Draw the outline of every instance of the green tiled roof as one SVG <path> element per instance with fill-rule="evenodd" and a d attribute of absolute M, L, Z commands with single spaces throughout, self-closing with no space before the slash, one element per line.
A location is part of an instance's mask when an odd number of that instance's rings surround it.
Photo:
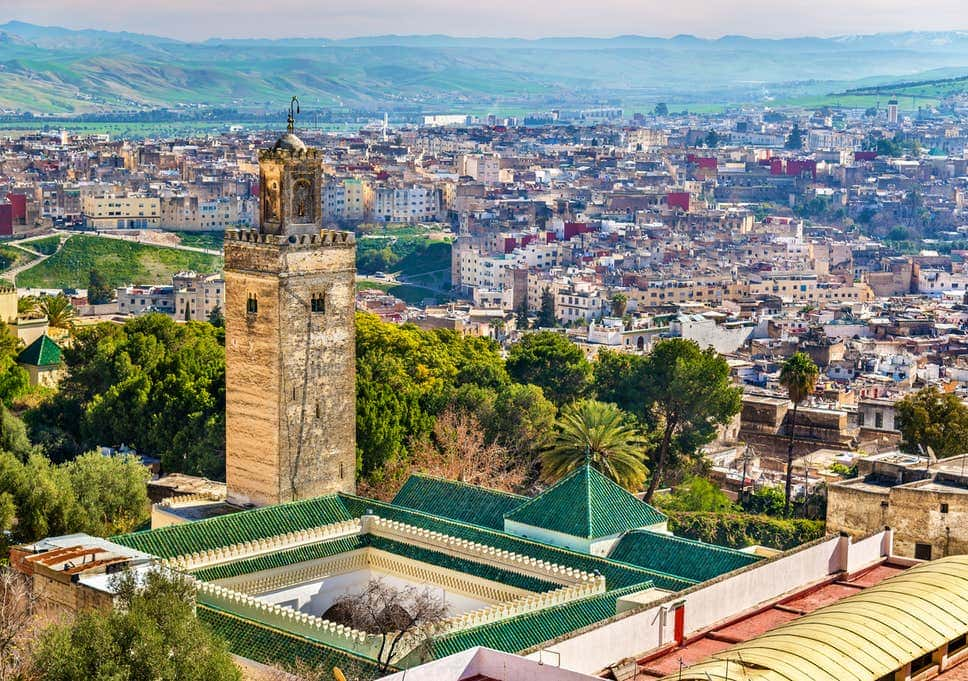
<path fill-rule="evenodd" d="M 691 586 L 696 582 L 655 570 L 649 570 L 519 537 L 507 534 L 502 531 L 438 517 L 425 513 L 395 506 L 389 503 L 340 493 L 340 497 L 351 516 L 358 517 L 370 510 L 378 516 L 516 553 L 591 573 L 598 572 L 605 577 L 607 589 L 617 589 L 652 581 L 657 587 L 672 591 L 680 591 Z"/>
<path fill-rule="evenodd" d="M 393 500 L 393 504 L 435 515 L 496 529 L 503 529 L 505 514 L 527 501 L 527 497 L 434 477 L 416 474 L 410 476 Z"/>
<path fill-rule="evenodd" d="M 196 611 L 198 618 L 219 636 L 226 640 L 231 653 L 262 663 L 283 667 L 290 667 L 300 660 L 313 667 L 329 671 L 335 666 L 340 667 L 349 678 L 376 678 L 382 675 L 378 666 L 372 661 L 349 652 L 241 618 L 210 606 L 199 604 Z"/>
<path fill-rule="evenodd" d="M 622 537 L 609 555 L 610 559 L 632 564 L 646 568 L 671 570 L 677 575 L 698 581 L 705 581 L 759 561 L 759 556 L 727 548 L 678 537 L 642 530 L 631 532 Z"/>
<path fill-rule="evenodd" d="M 665 521 L 666 517 L 651 506 L 641 501 L 613 482 L 590 465 L 585 465 L 578 468 L 547 490 L 507 514 L 504 518 L 524 524 L 587 539 L 594 539 L 617 534 L 633 529 L 651 526 Z"/>
<path fill-rule="evenodd" d="M 17 363 L 33 366 L 42 367 L 57 366 L 61 364 L 62 360 L 62 352 L 58 345 L 45 334 L 38 338 L 20 353 L 17 359 Z"/>
<path fill-rule="evenodd" d="M 559 584 L 510 571 L 488 564 L 480 563 L 424 548 L 372 535 L 357 535 L 260 556 L 253 558 L 201 569 L 193 572 L 194 576 L 205 581 L 219 580 L 326 557 L 369 546 L 408 558 L 534 592 L 544 592 L 560 588 Z"/>
<path fill-rule="evenodd" d="M 352 519 L 338 496 L 332 495 L 238 512 L 189 523 L 112 537 L 112 541 L 163 558 L 169 558 L 188 553 L 202 551 L 306 529 Z"/>
<path fill-rule="evenodd" d="M 649 587 L 648 583 L 602 594 L 502 620 L 442 637 L 433 642 L 433 654 L 436 659 L 477 646 L 483 646 L 507 652 L 519 652 L 616 615 L 616 599 Z"/>

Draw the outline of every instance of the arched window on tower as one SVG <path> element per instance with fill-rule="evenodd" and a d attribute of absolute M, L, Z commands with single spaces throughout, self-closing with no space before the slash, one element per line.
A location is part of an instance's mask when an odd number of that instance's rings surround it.
<path fill-rule="evenodd" d="M 311 311 L 314 313 L 325 313 L 325 294 L 321 293 L 316 293 L 312 295 L 311 302 Z"/>
<path fill-rule="evenodd" d="M 246 309 L 247 314 L 253 315 L 257 314 L 258 310 L 258 302 L 256 294 L 252 293 L 249 293 L 247 298 Z"/>

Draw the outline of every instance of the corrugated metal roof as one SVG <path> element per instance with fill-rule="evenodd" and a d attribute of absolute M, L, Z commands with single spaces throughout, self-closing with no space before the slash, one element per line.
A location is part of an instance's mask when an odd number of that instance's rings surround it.
<path fill-rule="evenodd" d="M 915 567 L 865 590 L 714 655 L 709 659 L 668 677 L 665 681 L 873 681 L 930 652 L 968 631 L 968 556 L 951 556 Z"/>

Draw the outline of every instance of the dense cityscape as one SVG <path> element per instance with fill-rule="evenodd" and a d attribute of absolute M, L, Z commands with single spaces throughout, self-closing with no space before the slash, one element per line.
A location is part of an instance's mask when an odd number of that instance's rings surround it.
<path fill-rule="evenodd" d="M 257 681 L 805 680 L 966 679 L 968 675 L 968 430 L 968 91 L 964 77 L 941 70 L 932 81 L 898 77 L 845 90 L 847 103 L 724 104 L 701 113 L 671 102 L 561 101 L 545 108 L 484 111 L 434 94 L 433 107 L 347 112 L 301 102 L 298 88 L 262 110 L 188 119 L 178 107 L 76 116 L 37 111 L 0 93 L 0 666 L 0 679 L 251 679 Z"/>

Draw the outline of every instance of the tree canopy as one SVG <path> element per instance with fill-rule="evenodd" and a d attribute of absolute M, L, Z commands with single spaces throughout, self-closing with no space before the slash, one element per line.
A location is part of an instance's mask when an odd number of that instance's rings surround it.
<path fill-rule="evenodd" d="M 583 396 L 590 386 L 592 368 L 579 347 L 562 334 L 549 331 L 538 331 L 524 336 L 510 348 L 507 361 L 507 370 L 514 379 L 521 383 L 529 383 L 539 386 L 550 400 L 560 407 Z"/>
<path fill-rule="evenodd" d="M 83 532 L 98 536 L 108 536 L 133 530 L 147 519 L 149 506 L 146 488 L 150 475 L 148 469 L 131 456 L 105 457 L 95 452 L 85 454 L 68 463 L 56 465 L 39 453 L 32 453 L 23 463 L 11 452 L 0 452 L 0 497 L 16 513 L 15 537 L 22 541 L 33 541 L 46 536 Z M 11 517 L 1 529 L 10 529 Z"/>
<path fill-rule="evenodd" d="M 922 453 L 919 444 L 926 454 L 928 446 L 939 459 L 968 453 L 968 408 L 956 394 L 942 392 L 934 386 L 929 386 L 900 400 L 895 404 L 896 424 L 902 435 L 903 440 L 902 445 L 905 450 L 914 453 Z"/>
<path fill-rule="evenodd" d="M 160 457 L 163 470 L 219 478 L 224 476 L 224 427 L 225 381 L 224 332 L 206 323 L 178 324 L 163 314 L 148 314 L 132 319 L 121 326 L 103 324 L 78 330 L 73 346 L 64 350 L 67 371 L 58 394 L 27 417 L 35 440 L 43 444 L 54 458 L 63 460 L 99 445 L 132 446 L 141 454 Z"/>
<path fill-rule="evenodd" d="M 78 679 L 110 679 L 120 681 L 152 680 L 167 681 L 240 681 L 242 677 L 222 641 L 215 637 L 195 616 L 193 605 L 193 589 L 187 581 L 169 578 L 158 572 L 148 572 L 144 587 L 136 587 L 131 573 L 124 573 L 116 583 L 121 607 L 108 612 L 89 610 L 79 613 L 71 624 L 52 626 L 43 632 L 36 643 L 33 664 L 39 677 L 49 681 L 74 681 Z"/>
<path fill-rule="evenodd" d="M 701 447 L 715 439 L 718 426 L 725 424 L 741 409 L 740 390 L 732 385 L 728 364 L 713 348 L 701 349 L 694 341 L 678 338 L 659 340 L 646 356 L 601 352 L 595 366 L 595 382 L 599 399 L 614 403 L 636 415 L 649 430 L 656 433 L 657 444 L 650 458 L 651 478 L 644 500 L 650 501 L 668 466 L 695 456 Z"/>

